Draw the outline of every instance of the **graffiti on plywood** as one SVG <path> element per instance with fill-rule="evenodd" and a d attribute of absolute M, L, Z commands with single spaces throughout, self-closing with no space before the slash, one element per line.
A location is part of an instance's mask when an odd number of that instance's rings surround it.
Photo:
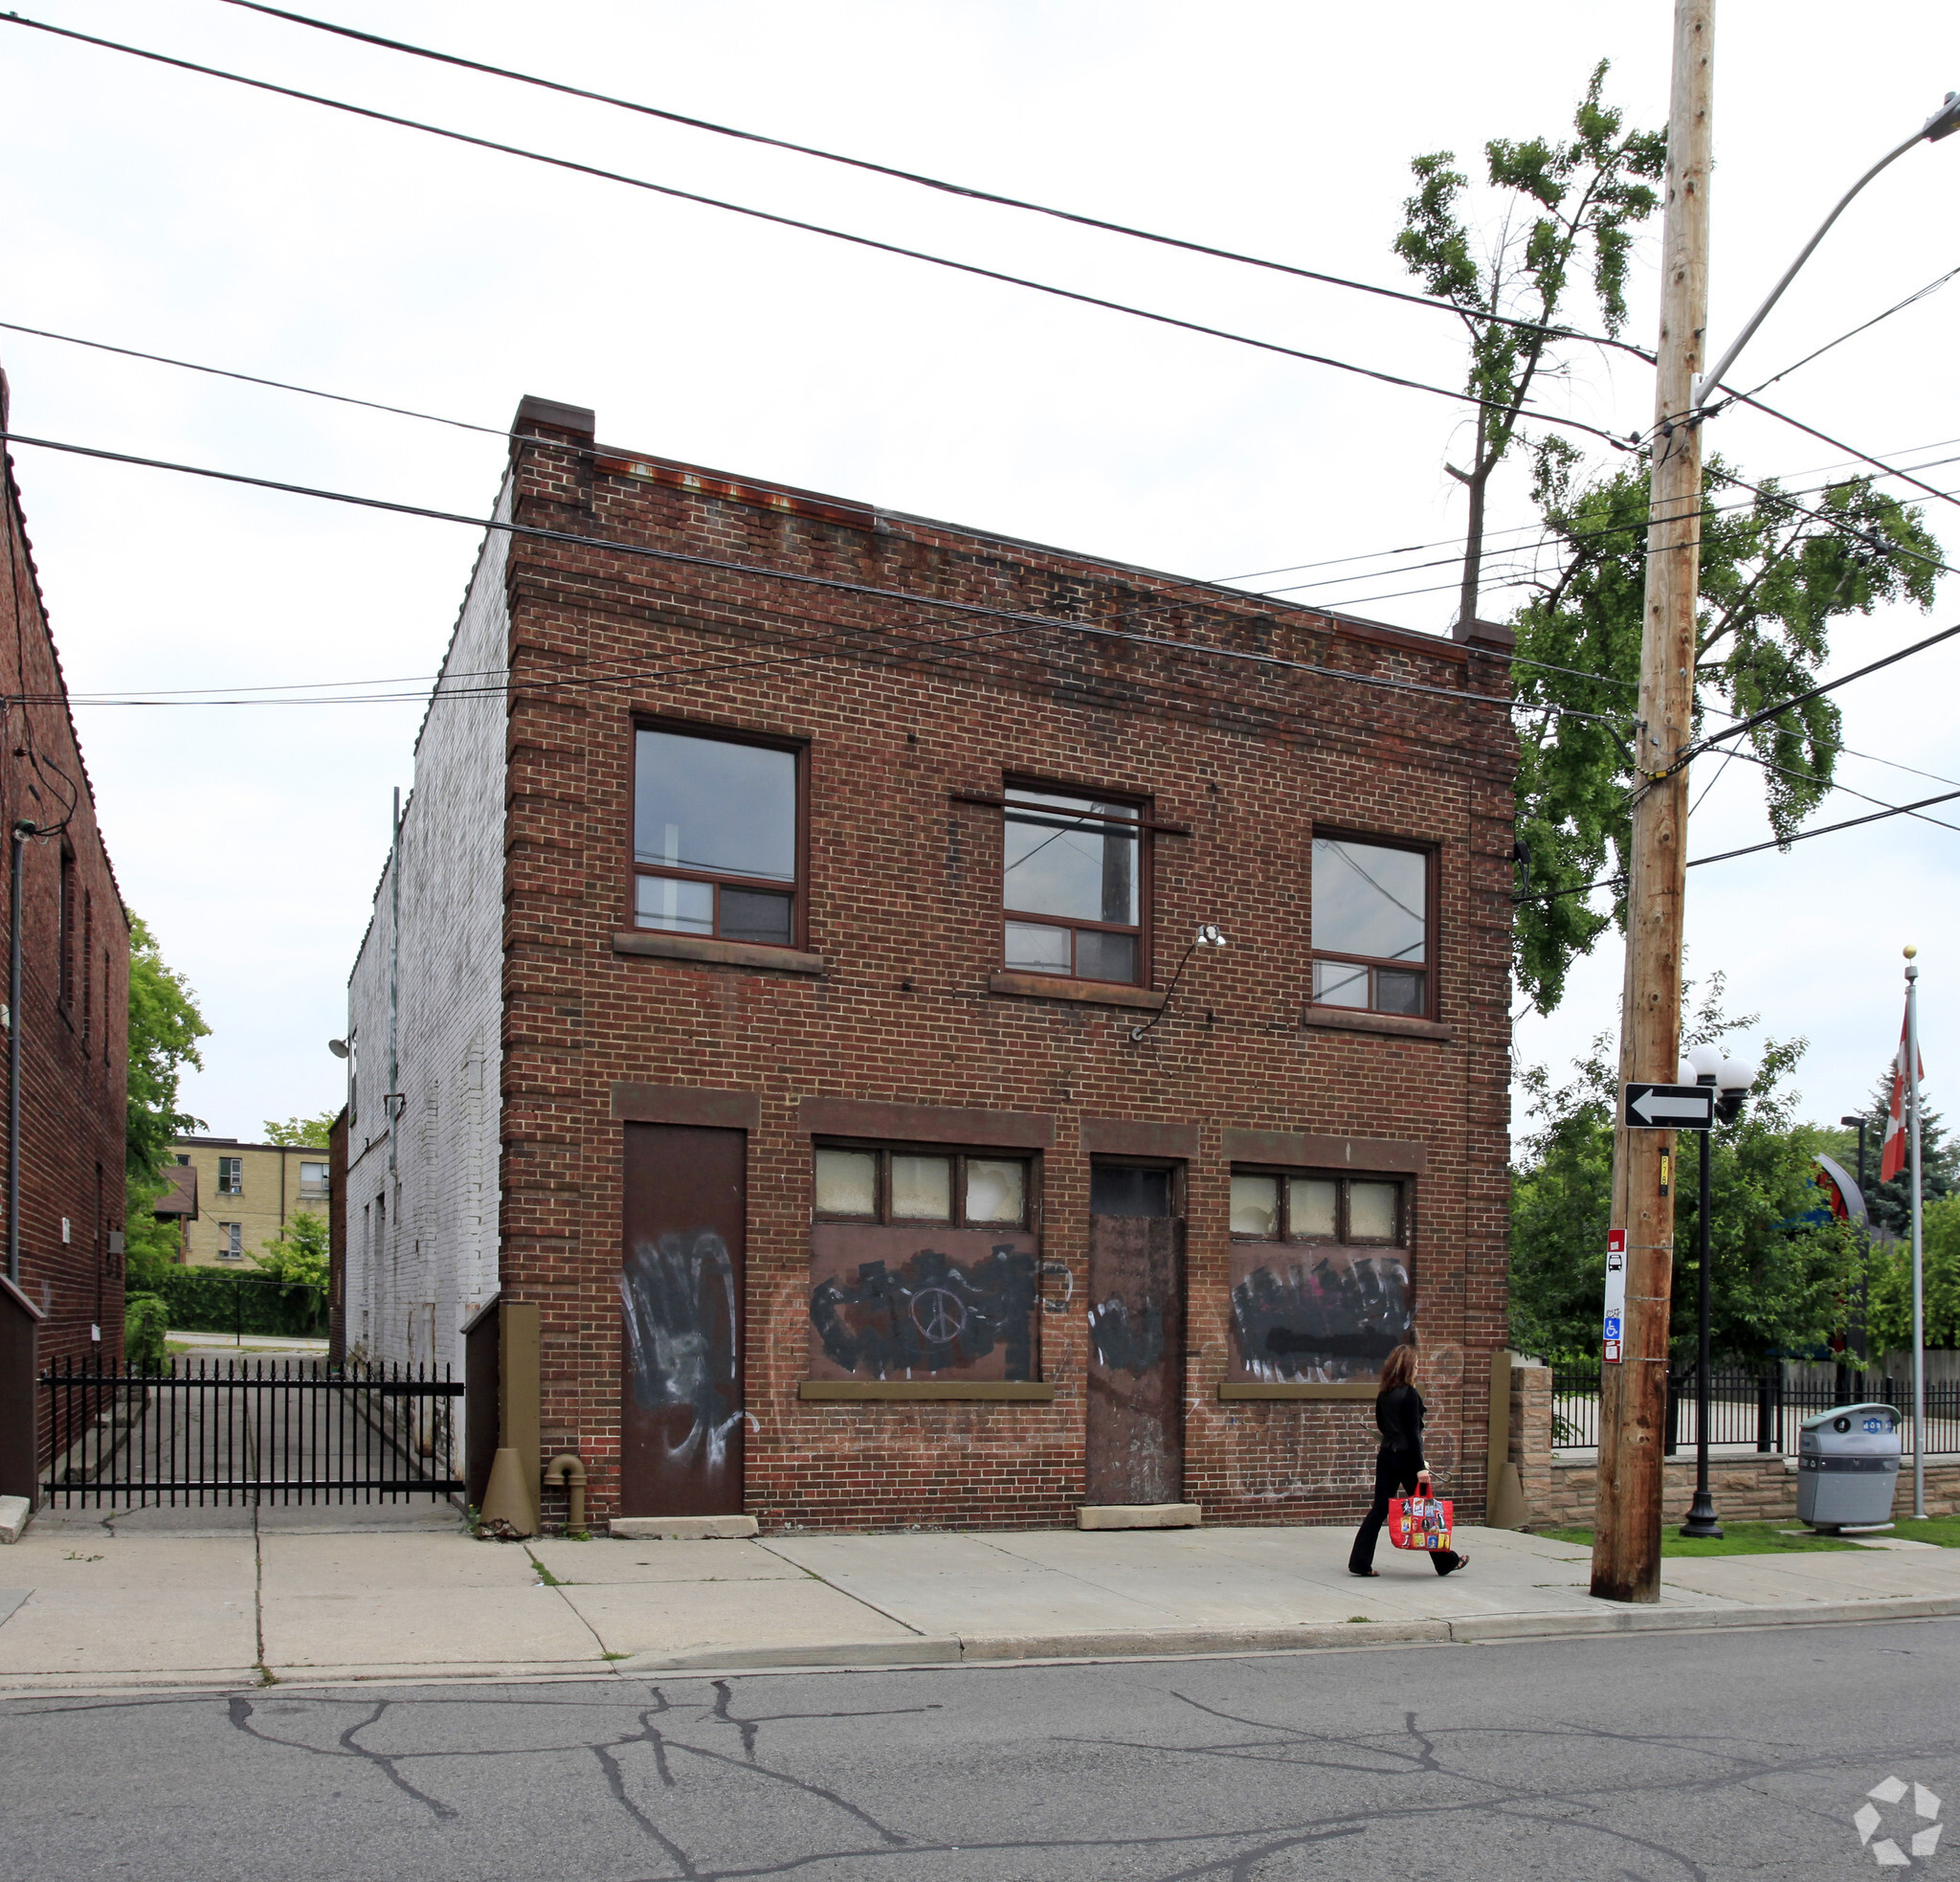
<path fill-rule="evenodd" d="M 1020 1381 L 1035 1378 L 1034 1322 L 1039 1285 L 1036 1255 L 1006 1242 L 988 1245 L 983 1237 L 941 1237 L 978 1243 L 972 1250 L 923 1247 L 902 1256 L 883 1241 L 892 1231 L 851 1231 L 815 1258 L 809 1314 L 813 1336 L 813 1371 L 820 1354 L 826 1376 L 879 1379 L 953 1373 Z M 880 1252 L 849 1243 L 875 1236 Z"/>
<path fill-rule="evenodd" d="M 1233 1248 L 1232 1326 L 1239 1378 L 1262 1381 L 1357 1381 L 1375 1378 L 1388 1352 L 1413 1336 L 1413 1314 L 1406 1260 L 1400 1250 L 1347 1248 L 1331 1244 L 1236 1243 Z"/>
<path fill-rule="evenodd" d="M 636 1405 L 649 1412 L 685 1406 L 694 1414 L 687 1431 L 669 1450 L 674 1458 L 690 1462 L 705 1447 L 709 1470 L 717 1468 L 739 1420 L 737 1307 L 733 1265 L 723 1236 L 710 1229 L 664 1233 L 654 1242 L 636 1241 L 627 1253 L 620 1276 L 631 1391 Z"/>

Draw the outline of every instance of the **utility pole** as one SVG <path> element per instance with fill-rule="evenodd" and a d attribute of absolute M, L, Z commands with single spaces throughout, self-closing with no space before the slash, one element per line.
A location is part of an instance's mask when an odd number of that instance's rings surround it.
<path fill-rule="evenodd" d="M 1711 161 L 1713 0 L 1677 0 L 1663 233 L 1663 277 L 1635 770 L 1643 782 L 1633 804 L 1619 1073 L 1621 1081 L 1671 1082 L 1678 1076 L 1688 775 L 1670 769 L 1690 740 L 1697 640 L 1702 457 L 1693 403 L 1706 324 L 1709 177 Z M 1599 1459 L 1591 1593 L 1603 1599 L 1649 1602 L 1659 1601 L 1664 1423 L 1672 1273 L 1676 1157 L 1673 1132 L 1628 1128 L 1622 1106 L 1616 1109 L 1612 1225 L 1625 1232 L 1626 1288 L 1620 1362 L 1602 1365 Z"/>

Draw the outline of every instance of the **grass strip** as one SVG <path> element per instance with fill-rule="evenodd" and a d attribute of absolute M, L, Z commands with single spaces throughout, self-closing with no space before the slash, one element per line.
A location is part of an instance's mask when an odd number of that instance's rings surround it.
<path fill-rule="evenodd" d="M 1678 1522 L 1662 1526 L 1662 1557 L 1732 1556 L 1850 1550 L 1858 1547 L 1856 1543 L 1793 1528 L 1791 1522 L 1724 1521 L 1722 1538 L 1688 1538 L 1680 1535 Z M 1593 1538 L 1592 1527 L 1573 1527 L 1542 1532 L 1553 1539 L 1591 1548 Z M 1901 1524 L 1899 1533 L 1904 1534 L 1907 1526 Z"/>

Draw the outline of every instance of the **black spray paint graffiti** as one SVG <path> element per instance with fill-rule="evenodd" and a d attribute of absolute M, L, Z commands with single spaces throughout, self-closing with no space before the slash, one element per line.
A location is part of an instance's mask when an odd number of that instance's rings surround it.
<path fill-rule="evenodd" d="M 1139 1376 L 1156 1365 L 1165 1349 L 1163 1311 L 1146 1296 L 1140 1304 L 1134 1323 L 1123 1298 L 1113 1295 L 1108 1301 L 1092 1305 L 1087 1312 L 1089 1331 L 1099 1362 L 1107 1370 L 1126 1370 Z"/>
<path fill-rule="evenodd" d="M 1385 1355 L 1411 1336 L 1413 1326 L 1406 1267 L 1399 1258 L 1367 1255 L 1322 1257 L 1308 1266 L 1288 1264 L 1282 1274 L 1263 1265 L 1245 1276 L 1232 1290 L 1233 1322 L 1245 1371 L 1264 1380 L 1370 1378 L 1377 1374 Z"/>
<path fill-rule="evenodd" d="M 862 1262 L 850 1286 L 833 1277 L 818 1283 L 812 1291 L 810 1314 L 827 1357 L 845 1371 L 874 1378 L 966 1368 L 1003 1347 L 1006 1379 L 1025 1380 L 1033 1378 L 1032 1329 L 1037 1280 L 1036 1258 L 1001 1244 L 984 1259 L 962 1264 L 934 1249 L 919 1250 L 895 1270 L 880 1260 Z"/>
<path fill-rule="evenodd" d="M 737 1325 L 733 1266 L 723 1237 L 710 1229 L 660 1235 L 657 1243 L 636 1242 L 625 1259 L 620 1279 L 633 1394 L 637 1406 L 650 1411 L 684 1404 L 694 1412 L 691 1427 L 668 1455 L 690 1463 L 705 1445 L 709 1471 L 721 1468 L 728 1436 L 742 1419 L 737 1387 Z"/>

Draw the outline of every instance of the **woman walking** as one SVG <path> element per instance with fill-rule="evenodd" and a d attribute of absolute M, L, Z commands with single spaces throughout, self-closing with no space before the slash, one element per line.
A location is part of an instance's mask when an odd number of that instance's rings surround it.
<path fill-rule="evenodd" d="M 1375 1405 L 1375 1419 L 1381 1437 L 1371 1505 L 1356 1535 L 1348 1565 L 1350 1574 L 1371 1578 L 1379 1573 L 1371 1564 L 1379 1533 L 1388 1516 L 1390 1498 L 1396 1494 L 1433 1496 L 1432 1475 L 1423 1460 L 1424 1403 L 1414 1385 L 1418 1362 L 1414 1345 L 1405 1344 L 1393 1348 L 1383 1364 Z M 1467 1565 L 1469 1557 L 1449 1550 L 1429 1551 L 1437 1576 L 1446 1576 Z"/>

